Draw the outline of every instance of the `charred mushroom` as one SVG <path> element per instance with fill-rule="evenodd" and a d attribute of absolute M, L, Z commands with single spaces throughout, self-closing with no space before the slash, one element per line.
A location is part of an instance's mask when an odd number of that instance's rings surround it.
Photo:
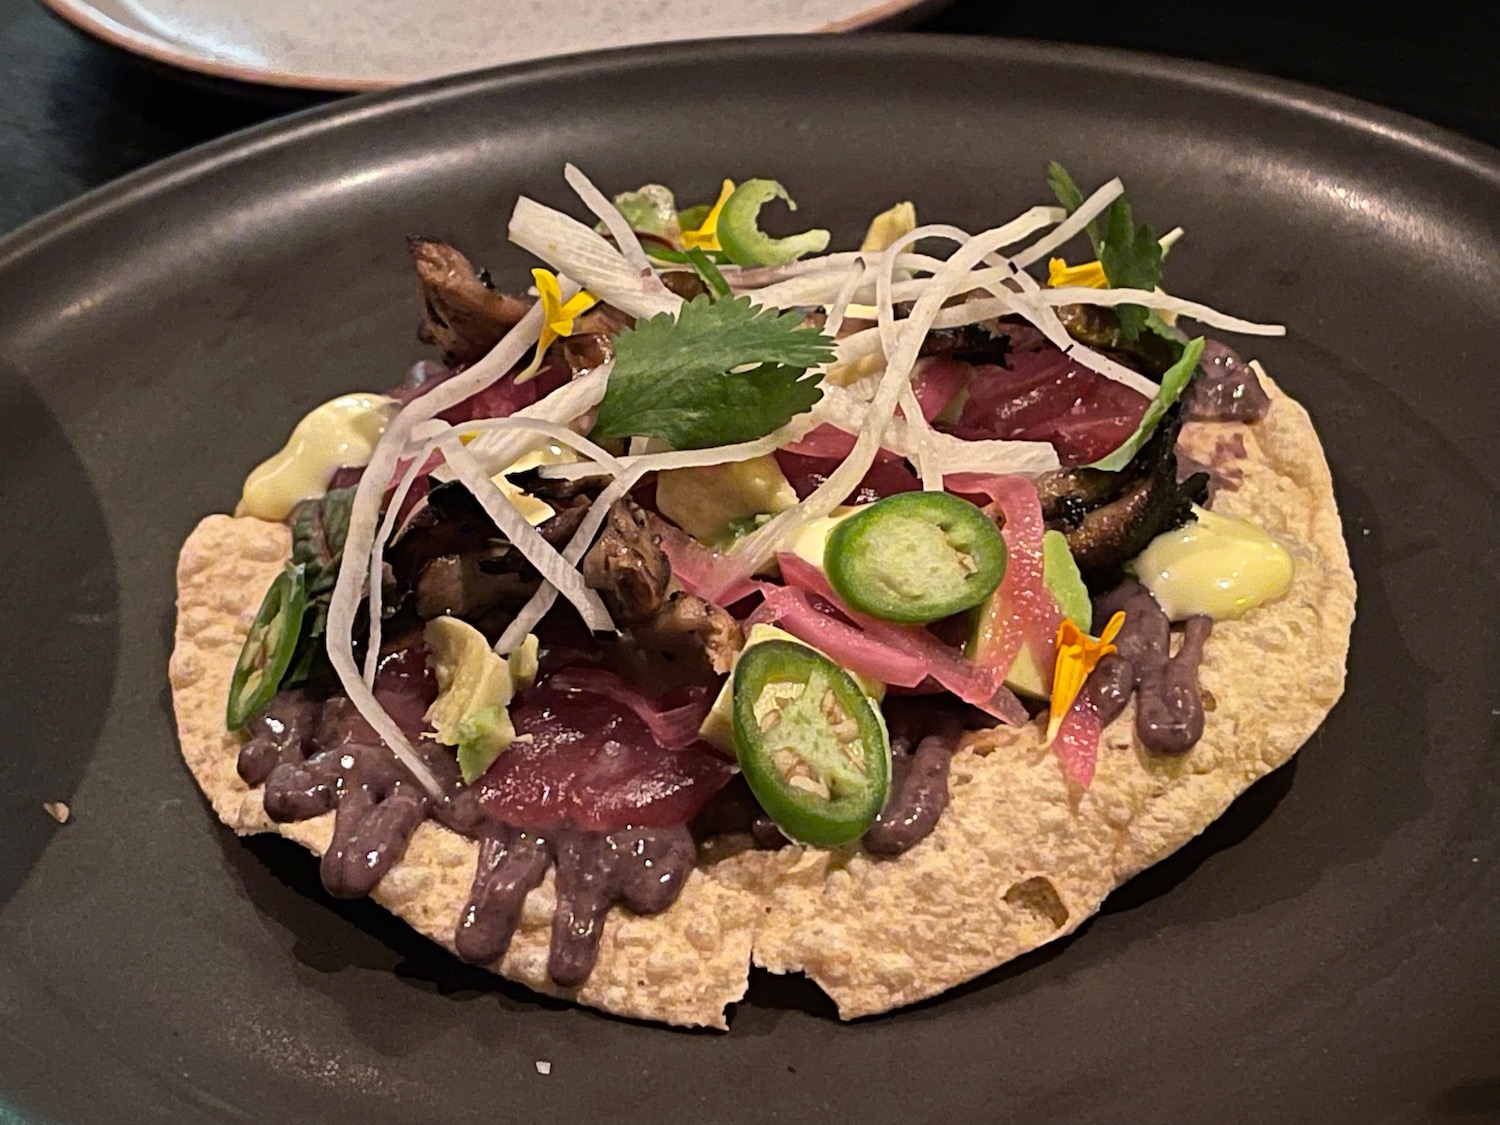
<path fill-rule="evenodd" d="M 1176 362 L 1181 349 L 1152 331 L 1142 331 L 1132 340 L 1123 339 L 1117 314 L 1112 308 L 1089 305 L 1058 306 L 1056 312 L 1064 327 L 1072 338 L 1104 353 L 1122 364 L 1157 380 Z"/>
<path fill-rule="evenodd" d="M 587 585 L 599 592 L 614 619 L 620 624 L 629 626 L 648 621 L 656 615 L 665 602 L 671 574 L 670 564 L 652 528 L 649 515 L 625 497 L 612 505 L 600 536 L 582 559 L 582 574 Z"/>
<path fill-rule="evenodd" d="M 1180 405 L 1164 416 L 1152 438 L 1124 471 L 1112 473 L 1086 468 L 1063 470 L 1040 478 L 1037 483 L 1048 528 L 1064 532 L 1078 567 L 1085 572 L 1112 569 L 1136 556 L 1155 536 L 1184 524 L 1191 516 L 1191 506 L 1206 499 L 1208 475 L 1200 472 L 1178 482 L 1175 446 L 1182 418 Z"/>
<path fill-rule="evenodd" d="M 531 309 L 532 298 L 501 293 L 493 289 L 462 253 L 443 241 L 412 237 L 407 241 L 417 276 L 419 293 L 425 316 L 418 334 L 420 341 L 439 348 L 444 363 L 451 367 L 471 365 L 490 351 L 501 337 Z"/>
<path fill-rule="evenodd" d="M 714 671 L 721 675 L 729 672 L 744 643 L 742 628 L 724 608 L 681 590 L 670 595 L 659 611 L 648 621 L 636 627 L 635 634 L 642 644 L 677 654 L 702 654 Z"/>

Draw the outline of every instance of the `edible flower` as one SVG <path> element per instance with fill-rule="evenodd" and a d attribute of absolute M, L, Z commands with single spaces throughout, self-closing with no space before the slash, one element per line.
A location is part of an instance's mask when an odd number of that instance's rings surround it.
<path fill-rule="evenodd" d="M 726 178 L 722 184 L 721 191 L 716 201 L 705 216 L 701 225 L 695 230 L 681 232 L 681 238 L 684 248 L 717 251 L 721 250 L 718 234 L 718 222 L 724 206 L 735 189 L 735 182 Z"/>
<path fill-rule="evenodd" d="M 572 335 L 576 318 L 597 303 L 597 298 L 583 289 L 565 302 L 561 299 L 561 287 L 557 276 L 546 269 L 536 268 L 531 271 L 544 311 L 544 323 L 531 365 L 514 379 L 519 385 L 534 377 L 539 370 L 547 349 L 556 339 Z"/>
<path fill-rule="evenodd" d="M 1124 624 L 1125 615 L 1123 611 L 1115 613 L 1096 640 L 1084 633 L 1073 620 L 1065 618 L 1057 629 L 1056 656 L 1051 697 L 1048 729 L 1044 746 L 1051 746 L 1064 719 L 1092 671 L 1102 658 L 1116 651 L 1116 646 L 1112 643 Z"/>
<path fill-rule="evenodd" d="M 1049 286 L 1053 288 L 1073 287 L 1108 288 L 1109 283 L 1100 260 L 1094 260 L 1070 267 L 1062 258 L 1051 258 L 1048 264 L 1049 275 L 1048 280 Z"/>

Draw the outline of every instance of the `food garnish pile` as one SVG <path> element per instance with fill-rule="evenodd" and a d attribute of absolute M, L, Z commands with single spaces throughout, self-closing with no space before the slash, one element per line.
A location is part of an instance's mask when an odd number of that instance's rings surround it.
<path fill-rule="evenodd" d="M 540 260 L 527 291 L 506 292 L 445 242 L 410 240 L 424 315 L 420 338 L 438 350 L 390 391 L 348 393 L 314 410 L 247 480 L 235 517 L 209 516 L 183 547 L 173 681 L 183 753 L 222 819 L 241 832 L 281 831 L 321 854 L 322 881 L 334 895 L 374 896 L 467 961 L 610 1012 L 721 1027 L 751 965 L 810 974 L 851 1018 L 930 996 L 1079 926 L 1113 887 L 1203 830 L 1243 788 L 1296 751 L 1341 693 L 1354 592 L 1323 454 L 1304 412 L 1238 351 L 1201 333 L 1283 334 L 1162 290 L 1163 264 L 1179 236 L 1138 225 L 1116 179 L 1087 196 L 1053 163 L 1048 203 L 982 233 L 918 221 L 910 202 L 876 216 L 859 250 L 828 253 L 828 231 L 768 236 L 761 211 L 792 202 L 777 181 L 725 181 L 717 199 L 683 209 L 661 184 L 609 197 L 569 165 L 586 222 L 521 196 L 509 221 L 510 240 Z"/>

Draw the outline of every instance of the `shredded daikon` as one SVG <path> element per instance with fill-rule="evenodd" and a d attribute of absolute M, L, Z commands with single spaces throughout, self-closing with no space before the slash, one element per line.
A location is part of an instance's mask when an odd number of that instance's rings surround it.
<path fill-rule="evenodd" d="M 469 421 L 451 428 L 464 439 L 474 438 L 465 443 L 466 452 L 492 477 L 503 471 L 539 446 L 548 442 L 564 445 L 606 467 L 613 474 L 621 471 L 620 461 L 609 452 L 588 438 L 561 423 L 518 412 L 507 417 Z M 493 466 L 494 455 L 477 450 L 479 436 L 492 433 L 521 433 L 534 437 L 515 456 L 501 466 Z"/>
<path fill-rule="evenodd" d="M 1034 207 L 1002 226 L 974 235 L 950 225 L 930 224 L 909 232 L 881 252 L 841 252 L 768 268 L 722 268 L 733 291 L 769 308 L 825 308 L 825 334 L 836 337 L 855 308 L 877 324 L 839 340 L 818 405 L 765 438 L 709 449 L 660 452 L 644 441 L 632 441 L 629 456 L 618 457 L 573 429 L 606 395 L 609 363 L 507 417 L 447 425 L 437 417 L 512 371 L 539 338 L 544 312 L 536 306 L 477 364 L 412 401 L 389 422 L 356 489 L 341 567 L 328 611 L 328 653 L 342 685 L 356 708 L 432 796 L 442 796 L 437 780 L 372 694 L 379 649 L 383 555 L 406 499 L 434 450 L 443 456 L 442 474 L 462 482 L 518 552 L 541 573 L 544 583 L 496 643 L 496 652 L 510 653 L 563 595 L 575 606 L 591 630 L 613 629 L 608 611 L 577 568 L 615 504 L 649 473 L 742 461 L 774 452 L 827 423 L 854 437 L 852 450 L 822 484 L 794 508 L 777 515 L 731 547 L 718 574 L 725 583 L 749 576 L 782 549 L 800 529 L 842 503 L 868 471 L 883 446 L 914 463 L 927 489 L 941 489 L 944 475 L 960 472 L 1037 475 L 1058 468 L 1058 455 L 1046 441 L 964 440 L 931 428 L 912 385 L 922 344 L 932 329 L 964 326 L 1014 314 L 1026 319 L 1076 362 L 1152 397 L 1157 384 L 1071 338 L 1054 310 L 1062 304 L 1140 305 L 1237 333 L 1280 336 L 1281 326 L 1254 323 L 1169 294 L 1131 289 L 1044 288 L 1024 271 L 1078 234 L 1124 192 L 1117 178 L 1097 190 L 1070 216 L 1057 206 Z M 569 163 L 564 176 L 616 243 L 577 219 L 521 196 L 508 222 L 511 240 L 552 266 L 569 293 L 580 287 L 637 319 L 676 313 L 684 302 L 666 288 L 625 217 L 581 171 Z M 540 468 L 544 477 L 611 477 L 562 552 L 552 547 L 490 479 L 546 439 L 566 444 L 586 460 Z M 363 670 L 355 663 L 353 637 L 361 603 L 368 597 L 370 642 Z M 922 239 L 943 239 L 957 245 L 946 259 L 911 250 Z M 1165 249 L 1182 233 L 1178 228 L 1160 239 Z M 1041 235 L 1009 256 L 1001 252 Z"/>
<path fill-rule="evenodd" d="M 429 441 L 414 453 L 387 505 L 385 514 L 371 550 L 369 572 L 376 579 L 369 583 L 368 599 L 369 634 L 363 676 L 366 687 L 372 689 L 380 655 L 383 615 L 383 575 L 382 558 L 384 545 L 390 541 L 397 519 L 410 491 L 425 465 L 433 444 Z"/>
<path fill-rule="evenodd" d="M 585 204 L 605 225 L 614 239 L 621 254 L 647 284 L 665 289 L 644 251 L 636 234 L 625 217 L 576 165 L 569 163 L 565 167 L 564 176 L 569 185 L 573 187 Z"/>
<path fill-rule="evenodd" d="M 1015 254 L 1012 259 L 1018 267 L 1024 268 L 1039 261 L 1080 233 L 1116 199 L 1124 192 L 1123 183 L 1115 177 L 1098 189 L 1051 232 L 1026 249 Z"/>
<path fill-rule="evenodd" d="M 1178 298 L 1162 292 L 1133 289 L 1102 289 L 1065 287 L 1041 290 L 1036 299 L 1051 306 L 1082 304 L 1111 307 L 1124 304 L 1134 304 L 1187 317 L 1214 328 L 1248 335 L 1285 336 L 1285 327 L 1281 325 L 1260 323 L 1225 314 L 1194 301 Z"/>
<path fill-rule="evenodd" d="M 340 569 L 330 600 L 326 629 L 327 650 L 332 666 L 351 702 L 430 795 L 441 800 L 442 788 L 393 719 L 384 710 L 363 678 L 354 656 L 354 629 L 371 575 L 370 562 L 382 519 L 382 504 L 387 485 L 414 428 L 491 385 L 513 368 L 539 337 L 544 313 L 539 305 L 531 308 L 488 354 L 465 371 L 440 384 L 407 405 L 387 424 L 356 489 Z"/>
<path fill-rule="evenodd" d="M 439 448 L 457 476 L 514 548 L 553 586 L 575 606 L 586 625 L 595 632 L 614 631 L 614 624 L 599 595 L 585 584 L 581 575 L 521 514 L 474 458 L 469 455 L 455 435 L 439 441 Z"/>
<path fill-rule="evenodd" d="M 832 338 L 836 338 L 841 328 L 849 306 L 852 302 L 854 295 L 871 271 L 861 256 L 847 272 L 843 283 L 836 294 L 833 303 L 828 306 L 824 327 L 825 334 Z"/>
<path fill-rule="evenodd" d="M 540 419 L 557 423 L 568 423 L 592 410 L 602 399 L 606 391 L 611 364 L 606 363 L 588 374 L 563 385 L 541 400 L 516 412 L 511 418 Z M 469 453 L 493 474 L 515 462 L 530 449 L 525 435 L 502 429 L 490 429 L 483 432 L 466 447 Z"/>
<path fill-rule="evenodd" d="M 605 475 L 619 476 L 633 474 L 637 479 L 644 473 L 686 468 L 705 467 L 744 461 L 766 455 L 803 437 L 818 421 L 812 414 L 799 416 L 777 431 L 753 441 L 704 449 L 650 453 L 613 459 L 613 466 L 597 461 L 543 466 L 538 470 L 542 476 L 554 479 L 574 480 Z"/>
<path fill-rule="evenodd" d="M 908 448 L 924 490 L 931 491 L 943 491 L 942 474 L 933 456 L 933 449 L 930 437 L 934 432 L 925 417 L 910 381 L 902 386 L 898 403 L 904 417 Z"/>
<path fill-rule="evenodd" d="M 666 289 L 653 272 L 649 280 L 642 277 L 620 252 L 598 233 L 572 217 L 522 196 L 517 201 L 509 223 L 509 236 L 512 241 L 575 280 L 601 300 L 633 316 L 647 318 L 664 312 L 675 313 L 682 303 L 680 298 Z"/>

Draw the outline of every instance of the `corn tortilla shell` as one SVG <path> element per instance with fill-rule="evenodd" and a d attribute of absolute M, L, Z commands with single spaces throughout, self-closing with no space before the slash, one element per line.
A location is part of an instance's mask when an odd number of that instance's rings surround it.
<path fill-rule="evenodd" d="M 1217 623 L 1206 647 L 1200 681 L 1212 702 L 1200 743 L 1181 758 L 1149 754 L 1134 735 L 1134 704 L 1103 734 L 1096 777 L 1086 793 L 1070 787 L 1054 757 L 1040 747 L 1041 723 L 971 735 L 953 758 L 949 806 L 932 835 L 900 858 L 879 860 L 854 849 L 713 850 L 687 880 L 677 904 L 659 916 L 639 917 L 617 906 L 607 918 L 596 969 L 580 990 L 558 989 L 545 972 L 554 899 L 552 874 L 528 898 L 511 949 L 492 970 L 539 991 L 624 1016 L 692 1026 L 727 1027 L 725 1008 L 743 995 L 751 963 L 779 973 L 803 971 L 832 997 L 844 1019 L 875 1014 L 935 995 L 1078 928 L 1115 887 L 1201 833 L 1249 784 L 1286 761 L 1307 740 L 1342 693 L 1355 592 L 1326 460 L 1305 411 L 1265 379 L 1274 408 L 1260 423 L 1190 423 L 1181 440 L 1192 457 L 1242 475 L 1237 488 L 1219 492 L 1214 509 L 1252 519 L 1288 544 L 1297 564 L 1288 596 L 1241 619 Z M 333 813 L 300 824 L 276 825 L 264 815 L 261 790 L 248 788 L 235 772 L 239 738 L 226 731 L 222 712 L 233 665 L 264 592 L 290 551 L 286 527 L 253 519 L 210 516 L 188 537 L 178 565 L 178 616 L 170 676 L 183 757 L 220 819 L 238 833 L 278 832 L 321 855 L 332 835 Z M 376 900 L 449 950 L 476 865 L 478 846 L 429 820 L 372 895 Z"/>

